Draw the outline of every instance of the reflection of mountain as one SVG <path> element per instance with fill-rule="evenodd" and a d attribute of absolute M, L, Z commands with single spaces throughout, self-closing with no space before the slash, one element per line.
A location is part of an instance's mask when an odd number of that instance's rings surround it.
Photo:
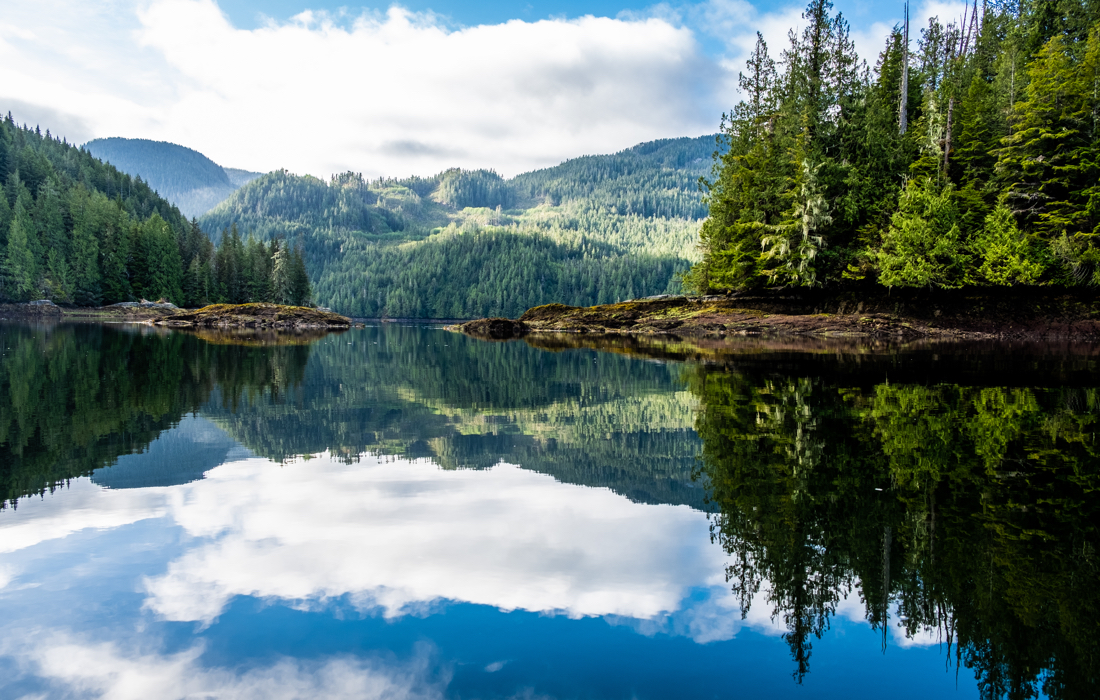
<path fill-rule="evenodd" d="M 572 483 L 610 488 L 639 502 L 688 504 L 703 509 L 705 494 L 692 480 L 698 443 L 692 430 L 695 400 L 681 387 L 678 368 L 586 351 L 546 353 L 521 344 L 487 344 L 437 329 L 418 327 L 371 328 L 324 339 L 312 345 L 246 346 L 207 343 L 190 335 L 124 332 L 107 327 L 59 327 L 49 330 L 6 325 L 0 328 L 12 350 L 0 367 L 0 386 L 12 386 L 0 403 L 0 449 L 8 454 L 1 472 L 4 500 L 47 489 L 70 478 L 96 471 L 95 481 L 113 487 L 181 483 L 220 463 L 219 448 L 200 442 L 187 414 L 197 410 L 250 450 L 275 460 L 327 451 L 349 461 L 366 452 L 430 458 L 444 468 L 484 468 L 503 460 Z M 160 434 L 182 420 L 180 428 Z"/>
<path fill-rule="evenodd" d="M 191 415 L 183 417 L 176 427 L 162 432 L 143 452 L 121 456 L 113 465 L 95 470 L 90 477 L 94 483 L 110 488 L 133 488 L 177 485 L 201 479 L 205 472 L 224 463 L 249 457 L 250 453 L 209 420 Z"/>
<path fill-rule="evenodd" d="M 609 488 L 638 502 L 687 504 L 704 509 L 705 492 L 692 481 L 699 444 L 692 429 L 695 401 L 679 381 L 680 368 L 585 351 L 545 353 L 519 343 L 489 344 L 437 329 L 390 326 L 330 337 L 314 345 L 306 374 L 282 404 L 250 404 L 245 411 L 208 406 L 203 410 L 250 450 L 277 461 L 299 454 L 330 450 L 352 460 L 365 451 L 430 458 L 444 468 L 484 468 L 503 461 L 548 474 L 564 482 Z"/>
<path fill-rule="evenodd" d="M 250 347 L 208 344 L 184 334 L 155 332 L 148 328 L 77 325 L 39 326 L 0 323 L 0 497 L 0 507 L 20 497 L 49 490 L 71 479 L 114 464 L 121 456 L 144 452 L 151 441 L 208 402 L 214 391 L 231 406 L 238 401 L 262 397 L 275 402 L 299 379 L 309 355 L 309 346 Z"/>
<path fill-rule="evenodd" d="M 1100 579 L 1100 397 L 1091 358 L 1032 348 L 1006 356 L 983 356 L 978 346 L 935 346 L 929 351 L 813 351 L 762 348 L 691 366 L 662 364 L 577 347 L 549 353 L 524 343 L 485 343 L 438 329 L 389 325 L 326 337 L 310 345 L 222 345 L 182 334 L 93 326 L 0 326 L 0 498 L 10 500 L 95 471 L 96 481 L 114 487 L 185 482 L 231 456 L 233 441 L 275 461 L 328 450 L 338 461 L 355 462 L 365 453 L 429 458 L 455 483 L 466 479 L 458 469 L 481 469 L 505 461 L 525 469 L 500 468 L 521 481 L 540 471 L 564 482 L 608 488 L 637 501 L 711 506 L 713 533 L 730 558 L 729 578 L 744 610 L 764 608 L 785 626 L 798 678 L 809 672 L 813 639 L 827 629 L 844 599 L 861 601 L 872 625 L 914 636 L 937 629 L 956 651 L 955 660 L 974 669 L 989 696 L 1097 697 L 1099 647 L 1095 633 Z"/>

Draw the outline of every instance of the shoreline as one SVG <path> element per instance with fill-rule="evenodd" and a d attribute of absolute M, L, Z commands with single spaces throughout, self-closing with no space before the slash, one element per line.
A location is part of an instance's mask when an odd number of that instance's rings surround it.
<path fill-rule="evenodd" d="M 497 341 L 544 333 L 627 335 L 652 335 L 717 340 L 750 337 L 864 338 L 906 342 L 916 340 L 1063 340 L 1100 342 L 1100 295 L 1095 290 L 1061 289 L 876 290 L 818 290 L 801 288 L 746 292 L 728 295 L 695 297 L 667 295 L 581 308 L 552 304 L 530 308 L 517 319 L 479 319 L 452 327 L 467 334 Z"/>

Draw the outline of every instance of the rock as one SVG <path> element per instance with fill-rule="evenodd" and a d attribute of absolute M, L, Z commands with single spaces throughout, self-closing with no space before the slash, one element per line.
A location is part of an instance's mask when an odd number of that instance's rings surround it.
<path fill-rule="evenodd" d="M 212 305 L 193 311 L 185 311 L 161 317 L 152 322 L 156 325 L 185 328 L 262 328 L 285 329 L 345 329 L 351 327 L 351 320 L 344 316 L 307 307 L 295 307 L 264 303 L 237 304 L 223 304 Z"/>

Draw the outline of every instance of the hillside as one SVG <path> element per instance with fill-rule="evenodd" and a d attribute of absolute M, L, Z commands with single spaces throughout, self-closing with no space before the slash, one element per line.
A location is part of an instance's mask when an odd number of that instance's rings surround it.
<path fill-rule="evenodd" d="M 264 245 L 230 234 L 217 249 L 201 230 L 143 181 L 50 134 L 15 125 L 10 113 L 0 124 L 0 178 L 5 182 L 0 202 L 0 303 L 47 299 L 59 304 L 89 306 L 161 297 L 178 305 L 193 307 L 215 302 L 267 302 L 307 304 L 312 296 L 301 252 L 276 240 Z"/>
<path fill-rule="evenodd" d="M 223 168 L 199 152 L 173 143 L 113 137 L 93 140 L 84 144 L 84 148 L 96 157 L 135 177 L 140 177 L 161 196 L 175 204 L 187 218 L 200 216 L 225 199 L 240 186 L 259 176 L 260 174 L 238 169 Z"/>
<path fill-rule="evenodd" d="M 520 313 L 530 306 L 553 301 L 584 305 L 679 290 L 678 278 L 694 260 L 699 225 L 706 212 L 698 192 L 698 178 L 709 170 L 716 140 L 713 136 L 653 141 L 611 155 L 578 157 L 556 166 L 505 179 L 492 171 L 449 170 L 432 177 L 367 180 L 352 172 L 324 180 L 277 171 L 250 182 L 201 218 L 200 227 L 214 238 L 233 225 L 264 240 L 283 237 L 302 245 L 318 303 L 353 316 L 447 318 Z"/>
<path fill-rule="evenodd" d="M 155 299 L 167 295 L 174 301 L 182 301 L 177 293 L 181 272 L 181 251 L 187 248 L 189 234 L 196 234 L 173 205 L 155 193 L 147 184 L 95 159 L 91 154 L 45 132 L 17 126 L 10 115 L 0 123 L 0 176 L 5 184 L 0 202 L 0 302 L 47 298 L 57 302 L 92 305 L 125 301 L 142 296 Z"/>

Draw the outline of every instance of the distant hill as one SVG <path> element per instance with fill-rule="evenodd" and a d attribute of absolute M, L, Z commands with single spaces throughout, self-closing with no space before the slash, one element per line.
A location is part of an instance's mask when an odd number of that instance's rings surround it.
<path fill-rule="evenodd" d="M 200 216 L 228 197 L 237 188 L 260 175 L 250 171 L 223 168 L 199 152 L 189 148 L 168 142 L 113 137 L 89 141 L 83 147 L 96 157 L 131 175 L 139 176 L 156 192 L 176 205 L 187 218 Z"/>
<path fill-rule="evenodd" d="M 215 240 L 232 225 L 263 240 L 283 237 L 302 245 L 314 284 L 315 301 L 347 315 L 374 317 L 459 318 L 490 315 L 516 315 L 531 306 L 552 302 L 587 305 L 680 290 L 678 278 L 695 259 L 699 225 L 707 213 L 698 190 L 698 178 L 709 171 L 716 142 L 714 136 L 653 141 L 609 155 L 585 156 L 506 180 L 493 171 L 451 169 L 430 177 L 367 180 L 351 172 L 324 180 L 277 171 L 251 181 L 201 218 L 200 225 Z"/>

